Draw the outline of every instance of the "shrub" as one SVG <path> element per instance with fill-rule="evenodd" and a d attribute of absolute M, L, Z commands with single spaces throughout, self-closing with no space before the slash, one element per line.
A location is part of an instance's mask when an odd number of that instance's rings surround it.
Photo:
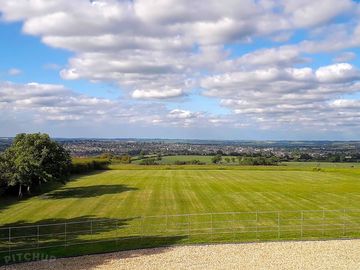
<path fill-rule="evenodd" d="M 71 173 L 73 174 L 77 174 L 89 172 L 97 170 L 104 170 L 108 169 L 108 164 L 109 166 L 110 162 L 108 159 L 83 159 L 77 158 L 79 159 L 73 159 L 71 167 Z"/>
<path fill-rule="evenodd" d="M 141 160 L 142 161 L 138 164 L 143 165 L 158 165 L 155 161 L 155 159 L 153 158 L 149 158 Z"/>

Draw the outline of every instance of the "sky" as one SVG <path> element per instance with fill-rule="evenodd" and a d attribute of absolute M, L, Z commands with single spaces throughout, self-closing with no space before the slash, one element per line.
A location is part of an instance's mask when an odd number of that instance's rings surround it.
<path fill-rule="evenodd" d="M 12 136 L 22 132 L 45 132 L 54 137 L 151 138 L 265 140 L 360 140 L 360 2 L 348 0 L 196 0 L 72 0 L 0 0 L 0 137 Z"/>

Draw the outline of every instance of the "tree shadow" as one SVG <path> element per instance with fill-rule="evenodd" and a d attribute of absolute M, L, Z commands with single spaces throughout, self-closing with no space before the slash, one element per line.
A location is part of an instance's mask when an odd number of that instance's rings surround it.
<path fill-rule="evenodd" d="M 36 196 L 44 196 L 45 199 L 47 194 L 48 193 L 54 191 L 60 190 L 60 189 L 65 187 L 67 183 L 81 179 L 83 177 L 87 177 L 89 176 L 99 174 L 104 172 L 102 171 L 93 171 L 95 172 L 91 172 L 82 174 L 72 175 L 69 180 L 65 183 L 63 183 L 56 181 L 52 181 L 47 183 L 43 183 L 42 185 L 37 187 L 33 189 L 30 195 L 29 195 L 25 193 L 23 198 L 20 201 L 17 195 L 17 187 L 13 188 L 12 192 L 9 193 L 11 194 L 2 194 L 0 197 L 0 211 L 4 210 L 8 208 L 12 205 L 23 202 Z"/>
<path fill-rule="evenodd" d="M 54 199 L 75 198 L 85 198 L 96 197 L 104 195 L 115 194 L 122 193 L 122 192 L 138 190 L 137 188 L 131 187 L 124 185 L 118 184 L 116 185 L 97 185 L 91 186 L 71 187 L 67 188 L 67 187 L 42 195 L 43 198 L 50 199 Z"/>
<path fill-rule="evenodd" d="M 69 219 L 59 218 L 45 219 L 35 222 L 28 222 L 21 220 L 12 223 L 8 223 L 0 226 L 0 239 L 9 239 L 9 233 L 12 244 L 21 243 L 31 240 L 38 241 L 38 235 L 41 235 L 41 241 L 48 241 L 52 242 L 61 240 L 62 241 L 69 241 L 69 238 L 65 240 L 65 234 L 71 235 L 75 235 L 78 237 L 85 235 L 95 235 L 121 228 L 128 225 L 128 223 L 134 219 L 132 218 L 125 219 L 105 218 L 100 218 L 88 215 Z"/>
<path fill-rule="evenodd" d="M 135 224 L 141 220 L 137 218 L 120 219 L 104 218 L 98 218 L 91 216 L 82 216 L 77 218 L 67 219 L 45 219 L 34 223 L 21 221 L 6 224 L 0 227 L 0 264 L 19 263 L 22 257 L 26 262 L 29 257 L 23 257 L 16 255 L 16 261 L 6 261 L 13 254 L 43 254 L 40 256 L 30 257 L 34 260 L 52 256 L 56 258 L 92 254 L 129 250 L 144 248 L 171 246 L 186 238 L 186 236 L 152 235 L 146 235 L 139 233 L 141 230 L 136 231 L 136 228 L 141 229 Z M 109 258 L 105 256 L 101 256 L 95 260 L 86 263 L 82 265 L 76 264 L 73 269 L 89 269 L 89 263 L 94 267 L 102 264 Z M 138 251 L 135 255 L 127 254 L 127 256 L 140 256 L 148 253 L 143 251 Z M 162 252 L 162 248 L 155 252 Z"/>

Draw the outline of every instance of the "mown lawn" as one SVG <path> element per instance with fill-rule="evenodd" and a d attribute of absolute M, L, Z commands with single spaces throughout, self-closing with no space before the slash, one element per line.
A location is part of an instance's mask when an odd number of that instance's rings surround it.
<path fill-rule="evenodd" d="M 46 219 L 73 218 L 90 215 L 96 217 L 122 218 L 143 215 L 153 215 L 237 211 L 272 210 L 290 210 L 356 208 L 360 206 L 360 181 L 357 169 L 347 169 L 319 172 L 299 170 L 282 170 L 282 167 L 273 167 L 261 170 L 248 170 L 244 168 L 239 170 L 194 170 L 190 169 L 172 170 L 165 170 L 161 169 L 145 170 L 141 168 L 136 169 L 110 170 L 77 177 L 65 185 L 51 192 L 12 204 L 1 210 L 0 217 L 0 224 L 19 222 L 36 222 Z"/>
<path fill-rule="evenodd" d="M 182 231 L 178 229 L 184 225 L 188 233 L 193 229 L 205 228 L 214 227 L 217 221 L 225 229 L 230 227 L 234 229 L 231 239 L 235 239 L 238 229 L 246 229 L 245 220 L 253 220 L 256 216 L 250 215 L 244 219 L 232 214 L 213 221 L 213 216 L 205 215 L 192 219 L 188 217 L 174 218 L 170 221 L 163 218 L 144 218 L 144 216 L 230 212 L 257 211 L 360 209 L 360 170 L 356 168 L 325 168 L 320 171 L 314 171 L 312 167 L 281 166 L 275 167 L 252 167 L 186 166 L 181 167 L 124 165 L 115 167 L 111 170 L 93 173 L 88 175 L 74 177 L 72 181 L 47 193 L 20 201 L 0 200 L 0 224 L 3 228 L 8 226 L 25 225 L 30 226 L 47 223 L 61 223 L 79 221 L 94 222 L 98 227 L 95 237 L 91 231 L 91 238 L 136 236 L 149 237 L 141 246 L 159 241 L 163 244 L 170 242 L 189 242 L 182 239 L 174 240 Z M 279 221 L 274 213 L 267 217 L 263 216 L 264 224 L 268 226 Z M 88 241 L 88 232 L 84 233 L 73 234 L 73 240 Z M 345 214 L 348 223 L 358 223 L 359 217 Z M 200 233 L 194 242 L 209 241 L 205 229 L 203 237 Z M 70 255 L 78 254 L 81 249 L 68 248 L 66 253 L 58 253 Z M 227 234 L 219 234 L 217 240 L 230 241 Z M 124 248 L 136 248 L 136 241 L 128 244 Z M 283 224 L 283 226 L 291 226 L 298 228 L 299 224 Z M 320 212 L 313 217 L 320 219 L 324 212 Z M 174 237 L 163 242 L 161 237 Z M 59 225 L 56 229 L 60 232 L 64 229 Z M 336 217 L 343 220 L 344 213 Z M 299 220 L 299 216 L 294 214 L 294 219 Z M 45 239 L 51 244 L 54 239 Z M 327 236 L 340 237 L 331 233 Z M 324 228 L 321 236 L 326 236 Z M 65 239 L 56 239 L 59 243 Z M 295 238 L 301 236 L 296 234 Z"/>

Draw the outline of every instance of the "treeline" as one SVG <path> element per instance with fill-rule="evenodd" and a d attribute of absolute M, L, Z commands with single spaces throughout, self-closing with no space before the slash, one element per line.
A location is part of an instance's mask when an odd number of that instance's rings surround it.
<path fill-rule="evenodd" d="M 201 160 L 193 159 L 195 160 L 183 161 L 177 160 L 173 163 L 176 165 L 205 165 L 206 163 L 199 161 Z"/>
<path fill-rule="evenodd" d="M 72 161 L 71 168 L 70 170 L 71 174 L 78 174 L 85 173 L 97 170 L 103 170 L 107 169 L 111 162 L 109 159 L 104 159 L 94 158 L 96 159 L 88 158 L 77 158 Z"/>
<path fill-rule="evenodd" d="M 115 155 L 111 153 L 103 153 L 102 155 L 96 156 L 92 158 L 73 158 L 72 162 L 71 171 L 72 174 L 86 173 L 89 172 L 96 170 L 104 170 L 108 169 L 108 166 L 112 163 L 130 164 L 132 160 L 131 156 L 129 155 Z"/>
<path fill-rule="evenodd" d="M 307 153 L 299 153 L 301 154 L 294 155 L 294 157 L 290 160 L 294 161 L 309 162 L 360 162 L 360 153 L 353 154 L 335 153 L 329 153 L 325 155 L 321 156 L 313 156 Z"/>
<path fill-rule="evenodd" d="M 230 157 L 226 156 L 224 157 L 220 154 L 216 154 L 218 155 L 213 156 L 211 160 L 214 164 L 222 163 L 226 163 L 230 164 L 230 163 L 234 164 L 245 165 L 250 165 L 254 166 L 263 165 L 269 166 L 270 165 L 277 165 L 280 161 L 280 159 L 274 156 L 267 157 L 263 156 L 242 156 Z"/>
<path fill-rule="evenodd" d="M 119 163 L 126 164 L 130 164 L 132 160 L 132 158 L 131 156 L 127 154 L 123 155 L 115 155 L 111 153 L 104 153 L 100 155 L 95 157 L 95 159 L 105 160 L 103 159 L 105 159 L 112 163 Z"/>

